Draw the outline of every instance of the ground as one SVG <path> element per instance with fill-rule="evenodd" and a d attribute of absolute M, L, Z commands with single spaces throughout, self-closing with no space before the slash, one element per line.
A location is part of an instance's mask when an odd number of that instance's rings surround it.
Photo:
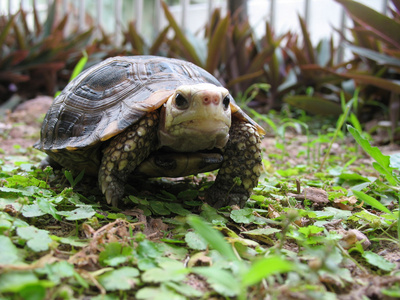
<path fill-rule="evenodd" d="M 6 246 L 10 236 L 19 250 L 24 249 L 25 265 L 7 264 L 0 259 L 0 275 L 4 283 L 13 273 L 35 271 L 36 279 L 47 279 L 52 289 L 44 297 L 49 298 L 68 294 L 78 298 L 93 297 L 100 293 L 112 297 L 131 297 L 134 290 L 138 299 L 150 299 L 157 294 L 161 299 L 209 298 L 219 299 L 233 297 L 240 299 L 319 299 L 394 299 L 400 295 L 400 256 L 395 217 L 382 211 L 372 201 L 367 204 L 348 192 L 355 189 L 365 191 L 385 204 L 386 209 L 398 211 L 398 195 L 372 166 L 373 159 L 355 148 L 355 144 L 351 137 L 341 137 L 329 147 L 330 136 L 308 137 L 294 130 L 287 130 L 284 135 L 270 134 L 263 139 L 265 171 L 254 194 L 246 207 L 217 211 L 202 204 L 202 187 L 215 177 L 214 173 L 177 180 L 160 180 L 148 182 L 138 191 L 134 186 L 125 210 L 114 210 L 98 200 L 102 197 L 96 187 L 96 180 L 85 178 L 78 183 L 76 178 L 65 178 L 61 171 L 56 171 L 44 180 L 50 184 L 50 189 L 41 189 L 42 198 L 29 189 L 24 189 L 25 202 L 22 206 L 11 203 L 12 195 L 19 195 L 15 201 L 22 203 L 17 184 L 11 186 L 12 178 L 17 178 L 22 171 L 11 168 L 13 173 L 8 178 L 6 165 L 18 164 L 23 156 L 37 166 L 41 156 L 30 148 L 39 137 L 40 121 L 51 103 L 51 97 L 39 97 L 25 103 L 0 121 L 0 164 L 3 168 L 0 186 L 0 207 L 4 215 L 0 215 L 0 237 Z M 27 287 L 8 289 L 0 284 L 0 299 L 24 299 Z M 51 237 L 53 241 L 48 248 L 28 243 L 43 234 Z M 400 152 L 396 145 L 379 147 L 387 155 Z M 60 268 L 64 279 L 55 279 L 54 270 L 45 265 Z M 1 225 L 9 217 L 17 229 Z M 35 235 L 24 234 L 22 228 L 35 228 Z M 198 214 L 218 231 L 214 232 L 209 226 L 196 218 Z M 268 272 L 272 259 L 277 270 Z M 324 155 L 329 150 L 325 165 L 321 167 Z M 18 226 L 18 222 L 27 222 L 31 227 Z M 51 203 L 52 209 L 46 210 L 46 203 Z M 218 230 L 226 239 L 219 240 Z M 186 205 L 174 203 L 182 200 Z M 70 183 L 74 190 L 67 188 Z"/>

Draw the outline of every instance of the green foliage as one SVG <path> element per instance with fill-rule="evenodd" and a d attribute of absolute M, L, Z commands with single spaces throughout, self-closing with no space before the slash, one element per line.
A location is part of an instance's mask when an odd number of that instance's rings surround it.
<path fill-rule="evenodd" d="M 34 95 L 40 91 L 44 91 L 48 94 L 53 95 L 57 88 L 57 73 L 62 69 L 66 67 L 70 60 L 75 60 L 85 48 L 92 34 L 92 28 L 85 32 L 71 31 L 66 37 L 65 33 L 69 14 L 57 22 L 55 17 L 56 13 L 56 1 L 48 11 L 47 19 L 41 24 L 38 12 L 34 6 L 33 10 L 34 28 L 33 30 L 29 24 L 26 11 L 20 10 L 10 18 L 3 16 L 0 24 L 0 77 L 2 82 L 1 99 L 6 99 L 9 94 L 8 87 L 11 83 L 17 85 L 19 92 Z"/>

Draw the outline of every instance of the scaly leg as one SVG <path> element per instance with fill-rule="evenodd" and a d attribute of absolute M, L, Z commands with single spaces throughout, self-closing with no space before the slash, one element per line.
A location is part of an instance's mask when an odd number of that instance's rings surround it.
<path fill-rule="evenodd" d="M 224 149 L 224 160 L 216 178 L 215 182 L 206 193 L 206 201 L 211 205 L 217 208 L 230 205 L 236 205 L 243 207 L 248 199 L 254 187 L 257 186 L 262 167 L 261 148 L 261 139 L 255 128 L 250 124 L 244 122 L 233 120 L 230 132 L 230 137 L 228 142 Z"/>
<path fill-rule="evenodd" d="M 146 159 L 152 151 L 156 148 L 159 112 L 153 112 L 148 114 L 137 123 L 133 125 L 115 137 L 104 150 L 98 178 L 100 187 L 106 198 L 108 204 L 112 204 L 113 206 L 117 206 L 118 202 L 124 195 L 124 187 L 128 177 L 142 161 Z"/>

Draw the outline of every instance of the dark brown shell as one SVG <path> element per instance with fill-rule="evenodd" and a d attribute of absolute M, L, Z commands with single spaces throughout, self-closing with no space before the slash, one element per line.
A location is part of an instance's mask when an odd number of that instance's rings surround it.
<path fill-rule="evenodd" d="M 148 112 L 159 108 L 168 98 L 178 86 L 185 84 L 210 83 L 220 86 L 218 80 L 201 68 L 189 62 L 173 59 L 151 56 L 133 56 L 129 57 L 116 57 L 110 58 L 86 70 L 68 84 L 61 94 L 55 99 L 44 120 L 41 130 L 41 140 L 34 146 L 43 151 L 74 150 L 98 144 L 118 134 L 136 122 Z M 234 102 L 231 107 L 233 112 L 253 123 L 251 119 L 244 114 Z"/>

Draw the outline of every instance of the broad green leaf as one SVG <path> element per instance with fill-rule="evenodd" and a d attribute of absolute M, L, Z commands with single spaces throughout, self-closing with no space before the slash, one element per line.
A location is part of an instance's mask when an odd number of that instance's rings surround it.
<path fill-rule="evenodd" d="M 83 205 L 71 211 L 58 211 L 56 214 L 61 215 L 66 217 L 66 220 L 71 220 L 69 221 L 76 220 L 86 219 L 90 218 L 95 215 L 95 211 L 91 205 Z"/>
<path fill-rule="evenodd" d="M 249 224 L 250 223 L 254 222 L 255 218 L 253 211 L 251 208 L 243 208 L 245 209 L 233 210 L 232 209 L 230 216 L 233 221 L 237 223 Z"/>
<path fill-rule="evenodd" d="M 271 235 L 273 234 L 281 231 L 281 229 L 273 228 L 257 228 L 257 229 L 246 231 L 241 232 L 241 234 L 250 235 Z"/>
<path fill-rule="evenodd" d="M 195 273 L 205 277 L 210 285 L 218 292 L 227 297 L 233 297 L 239 294 L 241 285 L 240 281 L 232 275 L 232 273 L 218 267 L 196 267 L 191 270 Z"/>
<path fill-rule="evenodd" d="M 74 268 L 74 266 L 66 261 L 59 261 L 61 262 L 56 262 L 52 264 L 46 264 L 46 266 L 41 269 L 38 269 L 37 272 L 41 274 L 45 274 L 47 275 L 49 280 L 56 284 L 59 284 L 63 278 L 66 278 L 73 277 L 75 273 Z"/>
<path fill-rule="evenodd" d="M 28 227 L 21 227 L 17 228 L 17 234 L 23 239 L 27 241 L 27 244 L 29 248 L 36 252 L 45 251 L 49 249 L 49 245 L 52 241 L 52 240 L 49 235 L 48 231 L 36 228 L 37 227 L 30 226 Z"/>
<path fill-rule="evenodd" d="M 392 212 L 387 208 L 383 205 L 377 200 L 370 196 L 360 191 L 352 190 L 354 194 L 358 198 L 371 206 L 376 209 L 380 210 L 389 214 L 392 214 Z"/>
<path fill-rule="evenodd" d="M 146 287 L 142 288 L 135 294 L 135 298 L 137 299 L 144 300 L 167 300 L 165 299 L 172 300 L 186 300 L 187 298 L 174 292 L 167 288 L 163 285 L 159 286 L 161 287 Z"/>
<path fill-rule="evenodd" d="M 216 209 L 207 204 L 203 204 L 205 205 L 202 205 L 202 211 L 200 215 L 203 219 L 213 224 L 225 224 L 227 223 L 227 219 L 223 216 L 218 213 Z"/>
<path fill-rule="evenodd" d="M 23 287 L 37 283 L 39 280 L 34 274 L 32 271 L 19 271 L 15 272 L 10 272 L 4 273 L 0 275 L 0 292 L 16 292 L 20 291 Z"/>
<path fill-rule="evenodd" d="M 194 298 L 200 297 L 204 294 L 201 291 L 197 290 L 193 287 L 189 285 L 182 282 L 174 282 L 171 281 L 163 283 L 166 285 L 166 286 L 188 297 Z"/>
<path fill-rule="evenodd" d="M 189 272 L 190 271 L 186 268 L 181 264 L 180 264 L 179 268 L 174 267 L 176 266 L 161 268 L 152 268 L 148 270 L 145 271 L 142 275 L 142 280 L 145 282 L 151 282 L 156 283 L 168 281 L 173 281 L 180 282 L 184 280 Z"/>
<path fill-rule="evenodd" d="M 354 138 L 356 140 L 357 144 L 361 146 L 365 152 L 373 158 L 379 165 L 381 169 L 376 171 L 381 171 L 385 173 L 383 174 L 391 185 L 396 185 L 400 184 L 400 181 L 392 175 L 392 169 L 390 166 L 390 157 L 382 154 L 380 150 L 376 147 L 372 147 L 369 142 L 369 141 L 362 137 L 360 133 L 352 126 L 348 125 L 347 128 Z"/>
<path fill-rule="evenodd" d="M 187 232 L 185 236 L 185 241 L 190 248 L 196 250 L 204 250 L 207 248 L 207 244 L 205 240 L 198 234 L 195 232 Z"/>
<path fill-rule="evenodd" d="M 120 243 L 116 242 L 111 242 L 113 243 L 108 243 L 105 247 L 105 249 L 100 253 L 99 257 L 99 261 L 102 265 L 114 267 L 126 262 L 127 261 L 132 257 L 132 254 L 133 250 L 129 247 L 123 247 Z"/>
<path fill-rule="evenodd" d="M 191 212 L 183 207 L 181 203 L 177 203 L 173 202 L 174 203 L 166 202 L 165 205 L 171 212 L 181 216 L 186 216 L 190 214 Z"/>
<path fill-rule="evenodd" d="M 133 288 L 139 281 L 138 277 L 140 272 L 135 268 L 131 267 L 122 267 L 122 268 L 108 272 L 104 274 L 99 276 L 98 279 L 99 283 L 108 291 L 129 290 Z"/>
<path fill-rule="evenodd" d="M 214 249 L 218 251 L 221 255 L 229 260 L 233 261 L 237 261 L 238 259 L 234 253 L 232 247 L 225 240 L 222 234 L 213 228 L 205 222 L 198 216 L 193 215 L 188 217 L 188 222 L 192 228 L 194 228 L 197 233 Z"/>
<path fill-rule="evenodd" d="M 311 225 L 310 226 L 302 227 L 297 230 L 302 233 L 307 237 L 309 237 L 311 236 L 319 233 L 323 231 L 325 229 L 317 226 Z"/>
<path fill-rule="evenodd" d="M 0 234 L 0 254 L 1 252 L 0 259 L 0 265 L 4 265 L 13 264 L 20 261 L 19 252 L 18 248 L 13 244 L 9 237 L 4 236 Z"/>
<path fill-rule="evenodd" d="M 29 205 L 25 205 L 22 209 L 22 215 L 27 218 L 36 217 L 38 217 L 46 214 L 46 213 L 42 211 L 37 203 L 36 203 Z"/>
<path fill-rule="evenodd" d="M 171 214 L 171 211 L 167 208 L 166 207 L 166 202 L 158 201 L 150 201 L 149 203 L 152 210 L 158 215 L 167 215 Z"/>
<path fill-rule="evenodd" d="M 255 284 L 259 282 L 263 279 L 271 275 L 279 273 L 284 273 L 293 270 L 293 264 L 287 261 L 286 261 L 279 257 L 273 256 L 274 257 L 269 257 L 253 262 L 249 270 L 244 274 L 241 282 L 243 286 L 250 286 Z"/>
<path fill-rule="evenodd" d="M 393 270 L 396 266 L 396 264 L 391 262 L 390 262 L 383 257 L 371 251 L 364 251 L 364 253 L 362 255 L 366 260 L 369 263 L 381 269 L 382 270 L 389 272 Z"/>

